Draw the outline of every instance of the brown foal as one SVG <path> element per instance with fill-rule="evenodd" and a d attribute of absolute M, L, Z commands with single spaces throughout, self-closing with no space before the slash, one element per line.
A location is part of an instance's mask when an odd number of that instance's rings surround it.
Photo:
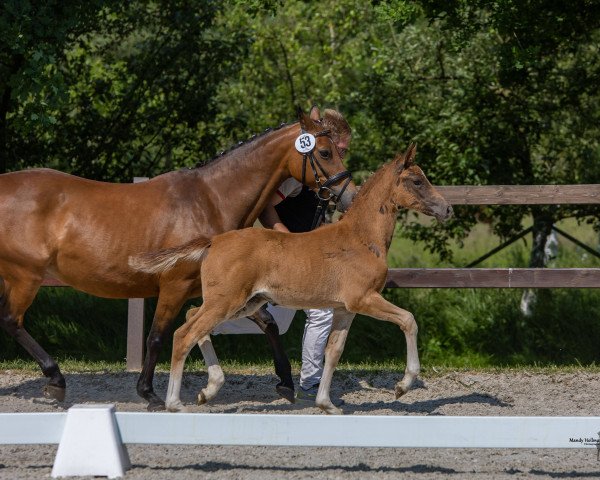
<path fill-rule="evenodd" d="M 205 337 L 220 322 L 249 315 L 266 302 L 300 309 L 334 307 L 336 312 L 325 355 L 325 368 L 315 404 L 328 413 L 342 413 L 331 402 L 329 392 L 332 376 L 344 346 L 348 331 L 355 314 L 359 313 L 397 324 L 405 334 L 407 345 L 407 362 L 404 377 L 396 386 L 397 398 L 409 390 L 420 370 L 417 348 L 417 326 L 412 314 L 386 301 L 380 294 L 387 277 L 387 256 L 398 212 L 401 207 L 413 209 L 441 220 L 451 217 L 452 208 L 429 182 L 419 167 L 413 163 L 416 149 L 412 144 L 407 151 L 379 169 L 359 192 L 347 214 L 338 222 L 307 233 L 292 234 L 263 229 L 251 228 L 219 235 L 209 240 L 200 238 L 181 247 L 131 258 L 129 263 L 143 271 L 167 275 L 171 278 L 185 278 L 198 262 L 202 261 L 201 276 L 204 304 L 175 332 L 166 407 L 173 412 L 184 408 L 179 398 L 184 362 L 193 345 Z"/>
<path fill-rule="evenodd" d="M 345 168 L 329 134 L 320 124 L 318 108 L 309 116 L 299 111 L 299 123 L 281 126 L 239 146 L 204 166 L 167 173 L 140 184 L 113 184 L 82 179 L 49 169 L 36 169 L 0 175 L 0 326 L 30 353 L 50 380 L 45 390 L 47 395 L 62 400 L 65 394 L 65 381 L 57 364 L 24 329 L 24 315 L 34 298 L 45 276 L 50 275 L 79 290 L 98 296 L 112 298 L 138 298 L 158 296 L 158 302 L 147 344 L 145 361 L 137 386 L 138 393 L 149 402 L 149 410 L 164 408 L 164 403 L 153 391 L 153 375 L 159 352 L 174 319 L 185 300 L 202 294 L 198 269 L 184 278 L 173 272 L 150 276 L 128 266 L 128 258 L 141 252 L 154 251 L 182 244 L 200 236 L 211 237 L 226 231 L 252 226 L 277 187 L 290 175 L 312 187 L 318 186 L 319 180 L 341 178 L 329 188 L 339 199 L 342 210 L 349 205 L 357 189 L 351 182 L 343 193 Z M 319 172 L 305 165 L 305 158 L 294 146 L 302 131 L 313 133 L 316 144 L 312 158 L 320 168 Z M 294 391 L 290 370 L 281 381 Z"/>

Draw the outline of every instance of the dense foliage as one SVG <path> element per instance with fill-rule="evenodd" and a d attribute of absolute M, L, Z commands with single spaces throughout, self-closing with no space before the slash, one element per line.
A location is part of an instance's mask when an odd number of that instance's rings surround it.
<path fill-rule="evenodd" d="M 214 155 L 218 141 L 214 120 L 219 110 L 215 100 L 216 88 L 237 70 L 237 58 L 243 57 L 248 38 L 243 31 L 228 31 L 217 26 L 222 7 L 219 2 L 206 1 L 130 2 L 80 2 L 44 1 L 28 3 L 19 0 L 6 3 L 0 15 L 1 24 L 13 26 L 1 31 L 5 37 L 0 45 L 5 71 L 0 84 L 4 100 L 0 117 L 4 122 L 4 162 L 0 167 L 12 170 L 33 166 L 49 166 L 90 178 L 112 181 L 130 181 L 133 176 L 153 175 Z"/>
<path fill-rule="evenodd" d="M 216 152 L 267 127 L 292 119 L 295 104 L 336 107 L 346 114 L 354 129 L 350 168 L 365 175 L 415 139 L 419 145 L 419 159 L 434 182 L 442 184 L 516 184 L 597 183 L 600 179 L 599 145 L 600 5 L 588 0 L 567 3 L 547 1 L 388 1 L 329 0 L 304 2 L 180 0 L 124 2 L 99 1 L 83 2 L 8 0 L 0 11 L 0 171 L 45 165 L 91 178 L 129 182 L 133 176 L 153 175 L 212 157 Z M 600 217 L 590 208 L 493 207 L 482 209 L 460 209 L 450 224 L 424 227 L 407 216 L 402 233 L 426 241 L 431 249 L 448 258 L 447 238 L 463 239 L 478 219 L 490 219 L 497 234 L 505 238 L 518 232 L 525 217 L 532 214 L 538 231 L 569 215 Z"/>
<path fill-rule="evenodd" d="M 600 183 L 600 2 L 593 0 L 558 1 L 478 0 L 372 0 L 279 1 L 275 0 L 142 0 L 127 2 L 104 0 L 5 0 L 0 7 L 0 173 L 42 165 L 98 180 L 129 182 L 133 176 L 150 176 L 211 158 L 219 151 L 261 130 L 293 119 L 294 105 L 332 107 L 344 112 L 354 130 L 348 165 L 359 180 L 413 140 L 418 142 L 418 161 L 435 184 L 539 184 Z M 449 239 L 464 240 L 478 220 L 488 221 L 497 235 L 505 239 L 520 231 L 525 219 L 533 218 L 536 235 L 529 264 L 541 267 L 540 253 L 551 224 L 572 215 L 600 226 L 600 214 L 589 206 L 505 207 L 457 208 L 455 219 L 443 225 L 425 225 L 408 213 L 401 221 L 401 234 L 424 243 L 447 262 L 453 262 Z M 434 342 L 451 333 L 439 331 L 432 337 Z M 495 312 L 510 323 L 506 312 Z"/>

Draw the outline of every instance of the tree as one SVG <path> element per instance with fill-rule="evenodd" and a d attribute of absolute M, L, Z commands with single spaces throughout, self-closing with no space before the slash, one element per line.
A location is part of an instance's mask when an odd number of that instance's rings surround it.
<path fill-rule="evenodd" d="M 365 95 L 370 95 L 369 106 L 378 123 L 388 125 L 393 134 L 409 134 L 418 140 L 422 159 L 428 159 L 427 170 L 435 180 L 458 184 L 533 184 L 596 183 L 600 182 L 598 130 L 599 99 L 597 85 L 600 68 L 598 53 L 600 10 L 594 3 L 581 1 L 576 5 L 541 0 L 530 2 L 501 0 L 493 2 L 418 2 L 423 16 L 410 25 L 396 24 L 391 40 L 381 52 L 383 68 L 373 71 Z M 432 248 L 448 257 L 447 238 L 462 238 L 475 223 L 477 212 L 493 219 L 494 231 L 503 238 L 518 233 L 525 215 L 533 216 L 534 236 L 530 266 L 543 266 L 543 249 L 551 225 L 559 219 L 574 215 L 580 218 L 593 213 L 596 226 L 600 228 L 600 217 L 590 209 L 577 207 L 490 207 L 481 212 L 463 208 L 452 223 L 428 229 L 409 221 L 404 231 L 415 238 L 425 239 Z M 406 16 L 407 3 L 402 2 L 384 2 L 382 9 L 389 23 Z"/>
<path fill-rule="evenodd" d="M 37 150 L 39 128 L 44 129 L 56 124 L 55 108 L 67 98 L 67 89 L 58 65 L 64 57 L 64 48 L 72 38 L 92 28 L 101 4 L 106 2 L 96 1 L 82 2 L 67 0 L 49 0 L 32 2 L 24 0 L 5 0 L 0 9 L 0 174 L 14 167 L 18 162 L 16 150 L 18 144 L 27 144 L 31 150 Z"/>
<path fill-rule="evenodd" d="M 238 59 L 241 66 L 240 71 L 219 86 L 218 93 L 220 108 L 217 119 L 225 145 L 244 138 L 268 126 L 275 126 L 284 119 L 293 119 L 296 104 L 306 108 L 314 104 L 324 107 L 338 108 L 358 126 L 356 119 L 363 107 L 358 88 L 365 71 L 369 71 L 372 53 L 368 47 L 374 20 L 374 12 L 370 4 L 354 0 L 302 1 L 285 2 L 277 8 L 254 15 L 248 14 L 241 3 L 229 8 L 225 20 L 228 31 L 247 31 L 252 40 L 246 56 Z M 356 128 L 356 139 L 363 130 Z M 358 154 L 353 146 L 353 157 Z"/>
<path fill-rule="evenodd" d="M 63 25 L 62 9 L 49 8 L 39 12 L 37 18 L 19 10 L 20 20 L 33 32 L 38 32 L 38 24 L 50 23 L 51 38 L 32 36 L 31 44 L 39 44 L 43 52 L 52 51 L 54 56 L 31 75 L 40 86 L 40 95 L 32 97 L 30 88 L 23 97 L 15 94 L 5 124 L 9 140 L 5 150 L 11 157 L 10 169 L 18 169 L 33 166 L 49 166 L 90 178 L 129 182 L 134 175 L 151 176 L 177 166 L 190 165 L 213 156 L 217 150 L 217 132 L 212 121 L 217 112 L 216 87 L 237 68 L 236 58 L 242 56 L 248 42 L 244 32 L 228 32 L 219 27 L 222 5 L 208 0 L 169 0 L 161 2 L 100 2 L 103 7 L 86 10 L 85 22 L 78 20 L 83 13 L 71 22 L 77 26 L 70 29 Z M 36 56 L 27 52 L 23 56 L 30 64 Z"/>

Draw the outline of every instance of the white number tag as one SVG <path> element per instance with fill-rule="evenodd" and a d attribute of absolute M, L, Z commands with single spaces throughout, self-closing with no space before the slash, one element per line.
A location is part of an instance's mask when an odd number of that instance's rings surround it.
<path fill-rule="evenodd" d="M 316 142 L 315 138 L 312 134 L 308 133 L 303 133 L 296 139 L 295 143 L 295 147 L 299 153 L 307 153 L 311 151 L 315 148 Z"/>

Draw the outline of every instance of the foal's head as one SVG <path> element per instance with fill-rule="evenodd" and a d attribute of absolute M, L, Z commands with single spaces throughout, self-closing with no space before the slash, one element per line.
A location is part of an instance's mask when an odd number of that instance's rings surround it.
<path fill-rule="evenodd" d="M 343 163 L 343 156 L 348 145 L 350 136 L 333 130 L 328 124 L 323 124 L 320 118 L 319 110 L 314 106 L 309 115 L 298 109 L 298 117 L 301 130 L 296 141 L 296 149 L 294 161 L 290 162 L 288 166 L 291 175 L 317 192 L 321 198 L 335 197 L 338 202 L 338 208 L 343 211 L 348 208 L 357 192 L 357 189 Z M 340 145 L 335 145 L 337 140 Z"/>
<path fill-rule="evenodd" d="M 416 152 L 416 145 L 412 143 L 404 154 L 398 154 L 391 165 L 394 170 L 397 177 L 395 183 L 395 188 L 392 189 L 391 200 L 397 207 L 401 207 L 413 209 L 422 213 L 433 216 L 438 220 L 443 221 L 451 217 L 453 212 L 452 207 L 448 204 L 444 198 L 431 184 L 421 169 L 414 163 L 414 159 Z"/>

